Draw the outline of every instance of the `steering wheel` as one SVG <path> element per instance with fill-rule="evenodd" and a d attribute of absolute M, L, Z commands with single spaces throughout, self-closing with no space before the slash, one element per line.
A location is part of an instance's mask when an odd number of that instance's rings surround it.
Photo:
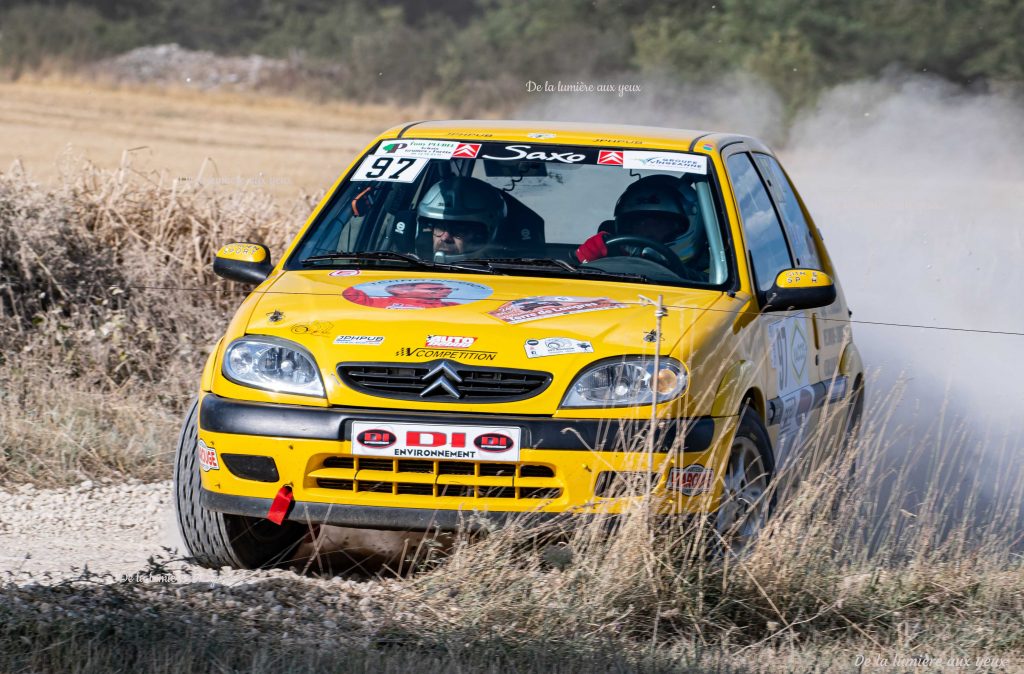
<path fill-rule="evenodd" d="M 666 245 L 649 238 L 632 235 L 619 235 L 605 239 L 605 245 L 610 255 L 613 251 L 621 255 L 642 257 L 667 268 L 685 280 L 696 281 L 693 271 L 683 264 L 675 253 Z"/>

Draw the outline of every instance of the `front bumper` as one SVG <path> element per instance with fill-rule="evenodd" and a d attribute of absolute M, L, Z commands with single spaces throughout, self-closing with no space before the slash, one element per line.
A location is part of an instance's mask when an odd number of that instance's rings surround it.
<path fill-rule="evenodd" d="M 528 526 L 553 523 L 567 516 L 563 513 L 485 512 L 478 511 L 442 510 L 417 508 L 347 505 L 333 503 L 295 502 L 286 519 L 302 523 L 315 523 L 357 528 L 404 531 L 480 531 L 502 526 L 513 520 Z M 273 499 L 227 495 L 203 490 L 203 506 L 211 510 L 259 518 L 265 517 Z"/>
<path fill-rule="evenodd" d="M 290 519 L 358 527 L 411 530 L 450 529 L 465 525 L 470 513 L 482 513 L 496 524 L 517 513 L 619 513 L 627 507 L 631 497 L 604 497 L 611 476 L 642 474 L 662 502 L 662 510 L 693 512 L 708 509 L 717 495 L 718 485 L 708 492 L 690 497 L 665 489 L 665 476 L 670 466 L 716 466 L 735 427 L 735 417 L 660 420 L 655 430 L 655 453 L 643 452 L 650 421 L 641 419 L 562 419 L 549 417 L 380 411 L 357 408 L 317 408 L 233 400 L 207 393 L 202 396 L 199 415 L 200 439 L 219 455 L 272 458 L 276 471 L 265 482 L 238 476 L 222 459 L 217 469 L 203 472 L 204 502 L 211 509 L 240 515 L 264 516 L 281 484 L 291 485 L 296 503 L 289 515 Z M 516 426 L 522 429 L 520 457 L 516 465 L 491 462 L 370 459 L 351 454 L 351 430 L 353 421 Z"/>

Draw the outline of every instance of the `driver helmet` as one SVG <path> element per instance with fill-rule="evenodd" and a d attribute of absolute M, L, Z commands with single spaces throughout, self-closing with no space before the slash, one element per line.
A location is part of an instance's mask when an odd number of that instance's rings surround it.
<path fill-rule="evenodd" d="M 417 213 L 421 227 L 430 229 L 439 224 L 455 227 L 466 233 L 478 232 L 474 238 L 477 243 L 475 250 L 493 240 L 507 214 L 506 202 L 498 189 L 477 178 L 458 176 L 452 176 L 439 181 L 429 188 L 418 205 Z"/>
<path fill-rule="evenodd" d="M 664 217 L 672 222 L 674 226 L 667 238 L 660 243 L 666 243 L 684 262 L 696 258 L 706 247 L 704 230 L 700 227 L 692 225 L 691 215 L 696 215 L 696 200 L 692 187 L 671 176 L 662 174 L 647 176 L 629 185 L 620 197 L 614 209 L 616 231 L 619 235 L 631 233 L 633 223 L 646 216 Z"/>

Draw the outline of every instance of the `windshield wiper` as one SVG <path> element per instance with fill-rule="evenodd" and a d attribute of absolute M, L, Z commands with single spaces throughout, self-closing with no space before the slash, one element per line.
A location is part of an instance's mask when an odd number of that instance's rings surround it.
<path fill-rule="evenodd" d="M 433 264 L 411 255 L 387 251 L 370 251 L 372 252 L 335 253 L 311 256 L 300 261 L 303 266 L 311 266 L 318 262 L 326 262 L 346 260 L 378 260 L 403 261 L 415 266 L 423 266 L 427 268 L 432 268 Z"/>
<path fill-rule="evenodd" d="M 319 262 L 335 262 L 347 260 L 360 261 L 384 261 L 403 262 L 414 268 L 418 269 L 448 271 L 463 271 L 471 273 L 488 273 L 495 274 L 500 272 L 484 267 L 465 267 L 457 265 L 432 262 L 424 260 L 412 255 L 388 251 L 367 251 L 369 252 L 336 253 L 312 256 L 299 261 L 304 266 L 313 266 Z"/>
<path fill-rule="evenodd" d="M 469 264 L 477 263 L 495 270 L 524 270 L 546 268 L 559 273 L 566 273 L 574 275 L 618 279 L 632 281 L 648 282 L 648 277 L 638 274 L 613 272 L 590 268 L 576 267 L 566 261 L 547 258 L 487 258 L 465 260 Z"/>

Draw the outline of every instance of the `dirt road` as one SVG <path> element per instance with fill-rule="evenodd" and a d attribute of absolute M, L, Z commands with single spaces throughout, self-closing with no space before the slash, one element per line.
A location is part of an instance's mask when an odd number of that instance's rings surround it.
<path fill-rule="evenodd" d="M 82 485 L 66 489 L 35 489 L 29 485 L 5 488 L 0 494 L 0 575 L 13 574 L 18 577 L 37 576 L 48 572 L 58 577 L 78 575 L 75 570 L 88 566 L 91 571 L 119 576 L 133 574 L 146 567 L 147 559 L 155 555 L 169 556 L 162 547 L 181 548 L 174 520 L 170 482 L 95 485 L 87 480 Z"/>
<path fill-rule="evenodd" d="M 0 580 L 26 581 L 77 577 L 86 566 L 92 573 L 109 574 L 108 582 L 145 574 L 153 556 L 181 582 L 186 576 L 193 581 L 243 579 L 251 577 L 254 572 L 204 569 L 185 562 L 186 553 L 177 528 L 170 481 L 144 483 L 134 480 L 121 484 L 94 484 L 91 480 L 65 489 L 39 489 L 27 485 L 0 488 Z M 370 577 L 407 551 L 415 551 L 423 535 L 351 530 L 337 527 L 324 527 L 295 553 L 291 566 L 300 571 L 329 576 L 333 572 L 350 577 Z"/>

